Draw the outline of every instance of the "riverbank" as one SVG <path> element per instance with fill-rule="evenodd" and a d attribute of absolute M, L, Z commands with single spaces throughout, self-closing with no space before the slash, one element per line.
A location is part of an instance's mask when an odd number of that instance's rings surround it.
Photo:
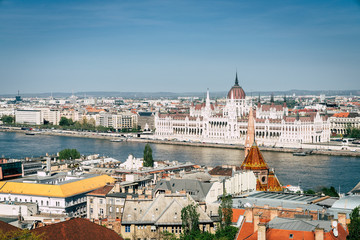
<path fill-rule="evenodd" d="M 197 143 L 191 142 L 169 141 L 159 140 L 140 138 L 134 137 L 130 137 L 125 141 L 132 142 L 138 142 L 159 144 L 176 145 L 188 146 L 197 147 L 220 148 L 227 149 L 236 149 L 243 150 L 245 146 L 239 145 L 220 144 L 212 143 Z M 121 136 L 121 134 L 107 133 L 81 132 L 69 131 L 53 131 L 32 131 L 38 135 L 63 136 L 68 137 L 89 138 L 111 140 L 117 138 Z M 315 146 L 312 150 L 312 154 L 315 155 L 343 156 L 356 157 L 360 157 L 360 152 L 356 151 L 336 150 L 320 149 L 316 149 Z M 268 147 L 260 146 L 261 151 L 278 152 L 287 153 L 291 153 L 298 152 L 300 149 L 292 148 L 284 148 Z M 0 127 L 0 132 L 15 132 L 24 134 L 28 131 L 17 129 L 1 129 Z M 306 148 L 309 149 L 309 146 Z"/>

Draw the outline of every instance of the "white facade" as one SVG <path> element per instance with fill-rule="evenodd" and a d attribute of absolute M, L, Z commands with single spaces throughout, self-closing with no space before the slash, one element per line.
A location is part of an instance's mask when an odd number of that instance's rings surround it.
<path fill-rule="evenodd" d="M 136 114 L 128 113 L 119 113 L 115 114 L 102 112 L 97 115 L 96 116 L 96 126 L 112 127 L 116 130 L 127 129 L 131 129 L 137 126 L 137 116 Z"/>
<path fill-rule="evenodd" d="M 136 158 L 131 154 L 130 153 L 127 159 L 124 163 L 120 164 L 120 168 L 122 169 L 131 170 L 138 170 L 143 167 L 143 159 L 139 158 Z"/>
<path fill-rule="evenodd" d="M 41 117 L 43 121 L 45 120 L 54 125 L 59 125 L 59 124 L 61 117 L 60 111 L 58 110 L 47 108 L 38 108 L 35 110 L 40 110 L 41 112 Z"/>
<path fill-rule="evenodd" d="M 225 186 L 226 194 L 237 195 L 247 192 L 251 192 L 256 190 L 256 178 L 255 174 L 251 171 L 243 171 L 241 172 L 235 172 L 235 173 L 232 177 L 224 179 L 225 183 L 218 181 L 217 181 L 213 183 L 205 199 L 206 204 L 211 203 L 217 201 L 219 196 L 223 195 L 223 190 Z"/>
<path fill-rule="evenodd" d="M 346 130 L 348 127 L 355 128 L 360 128 L 360 117 L 358 114 L 354 114 L 344 113 L 342 114 L 334 114 L 331 118 L 330 116 L 331 130 L 332 132 L 338 134 L 346 134 Z"/>
<path fill-rule="evenodd" d="M 251 99 L 247 98 L 241 87 L 236 83 L 229 92 L 225 107 L 222 112 L 210 103 L 209 92 L 207 95 L 206 102 L 200 105 L 190 107 L 190 114 L 161 114 L 157 113 L 155 116 L 155 133 L 154 138 L 163 140 L 167 139 L 169 140 L 174 139 L 182 141 L 234 144 L 244 144 L 248 126 L 247 116 L 250 109 L 253 105 Z M 290 146 L 299 145 L 303 143 L 311 143 L 328 142 L 330 139 L 330 121 L 318 113 L 307 117 L 300 116 L 294 117 L 288 116 L 288 109 L 285 102 L 284 105 L 264 105 L 258 104 L 256 108 L 255 128 L 256 140 L 259 145 L 270 146 Z"/>
<path fill-rule="evenodd" d="M 15 122 L 21 124 L 39 125 L 43 123 L 41 111 L 39 110 L 16 110 L 15 113 Z"/>

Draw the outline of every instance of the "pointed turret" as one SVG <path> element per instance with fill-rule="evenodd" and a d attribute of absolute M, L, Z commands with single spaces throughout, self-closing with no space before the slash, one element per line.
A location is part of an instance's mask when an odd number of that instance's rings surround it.
<path fill-rule="evenodd" d="M 209 93 L 209 89 L 207 89 L 207 93 L 206 102 L 206 107 L 209 107 L 210 109 L 210 100 Z"/>
<path fill-rule="evenodd" d="M 272 92 L 270 100 L 271 106 L 273 109 L 275 106 L 274 99 L 274 95 Z"/>
<path fill-rule="evenodd" d="M 245 156 L 246 158 L 248 154 L 250 150 L 250 149 L 253 144 L 255 140 L 255 130 L 254 123 L 253 110 L 251 107 L 250 109 L 248 123 L 247 133 L 245 141 L 245 146 L 244 144 L 245 150 Z"/>
<path fill-rule="evenodd" d="M 236 71 L 235 85 L 233 86 L 239 86 L 237 73 Z"/>
<path fill-rule="evenodd" d="M 286 99 L 286 95 L 284 95 L 284 101 L 283 106 L 284 108 L 287 107 Z"/>

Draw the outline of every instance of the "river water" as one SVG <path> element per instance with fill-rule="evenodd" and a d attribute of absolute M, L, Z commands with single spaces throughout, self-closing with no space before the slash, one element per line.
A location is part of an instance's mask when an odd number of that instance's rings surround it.
<path fill-rule="evenodd" d="M 303 189 L 315 189 L 321 186 L 329 187 L 334 186 L 338 191 L 339 187 L 342 193 L 347 192 L 353 188 L 360 180 L 360 158 L 356 157 L 327 156 L 321 155 L 299 156 L 294 156 L 290 153 L 266 152 L 262 152 L 263 155 L 270 168 L 274 168 L 277 176 L 282 184 L 298 185 L 299 181 Z M 11 158 L 19 158 L 43 156 L 47 153 L 52 154 L 56 153 L 66 148 L 75 148 L 83 155 L 96 154 L 112 157 L 121 161 L 125 161 L 128 155 L 132 154 L 136 157 L 142 157 L 145 143 L 129 142 L 111 142 L 108 140 L 57 136 L 41 135 L 29 136 L 22 133 L 0 132 L 0 156 Z M 153 152 L 153 158 L 156 160 L 167 160 L 183 162 L 191 162 L 202 165 L 211 166 L 215 166 L 225 164 L 240 165 L 244 158 L 244 153 L 242 150 L 185 146 L 158 144 L 151 144 Z"/>

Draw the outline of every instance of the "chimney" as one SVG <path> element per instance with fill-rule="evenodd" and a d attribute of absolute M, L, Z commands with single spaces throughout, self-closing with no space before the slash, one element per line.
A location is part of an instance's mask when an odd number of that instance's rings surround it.
<path fill-rule="evenodd" d="M 271 209 L 270 212 L 270 220 L 272 220 L 276 217 L 278 216 L 278 209 Z"/>
<path fill-rule="evenodd" d="M 338 213 L 338 221 L 346 230 L 346 213 Z"/>
<path fill-rule="evenodd" d="M 46 170 L 47 172 L 51 172 L 51 158 L 50 157 L 46 157 Z"/>
<path fill-rule="evenodd" d="M 261 240 L 266 240 L 266 224 L 264 223 L 260 223 L 258 226 L 258 238 L 256 239 Z"/>
<path fill-rule="evenodd" d="M 115 183 L 115 185 L 113 189 L 114 192 L 116 193 L 120 193 L 120 183 Z"/>
<path fill-rule="evenodd" d="M 129 188 L 128 191 L 128 193 L 133 193 L 133 189 L 131 188 Z"/>
<path fill-rule="evenodd" d="M 315 228 L 315 240 L 324 240 L 324 229 L 322 228 Z"/>
<path fill-rule="evenodd" d="M 182 190 L 178 193 L 186 195 L 186 191 L 184 190 Z"/>
<path fill-rule="evenodd" d="M 254 222 L 253 220 L 254 228 L 254 232 L 258 231 L 258 226 L 260 222 L 260 214 L 256 214 L 255 216 L 254 214 Z"/>
<path fill-rule="evenodd" d="M 251 208 L 246 208 L 245 211 L 245 221 L 248 222 L 253 222 L 253 209 Z"/>

